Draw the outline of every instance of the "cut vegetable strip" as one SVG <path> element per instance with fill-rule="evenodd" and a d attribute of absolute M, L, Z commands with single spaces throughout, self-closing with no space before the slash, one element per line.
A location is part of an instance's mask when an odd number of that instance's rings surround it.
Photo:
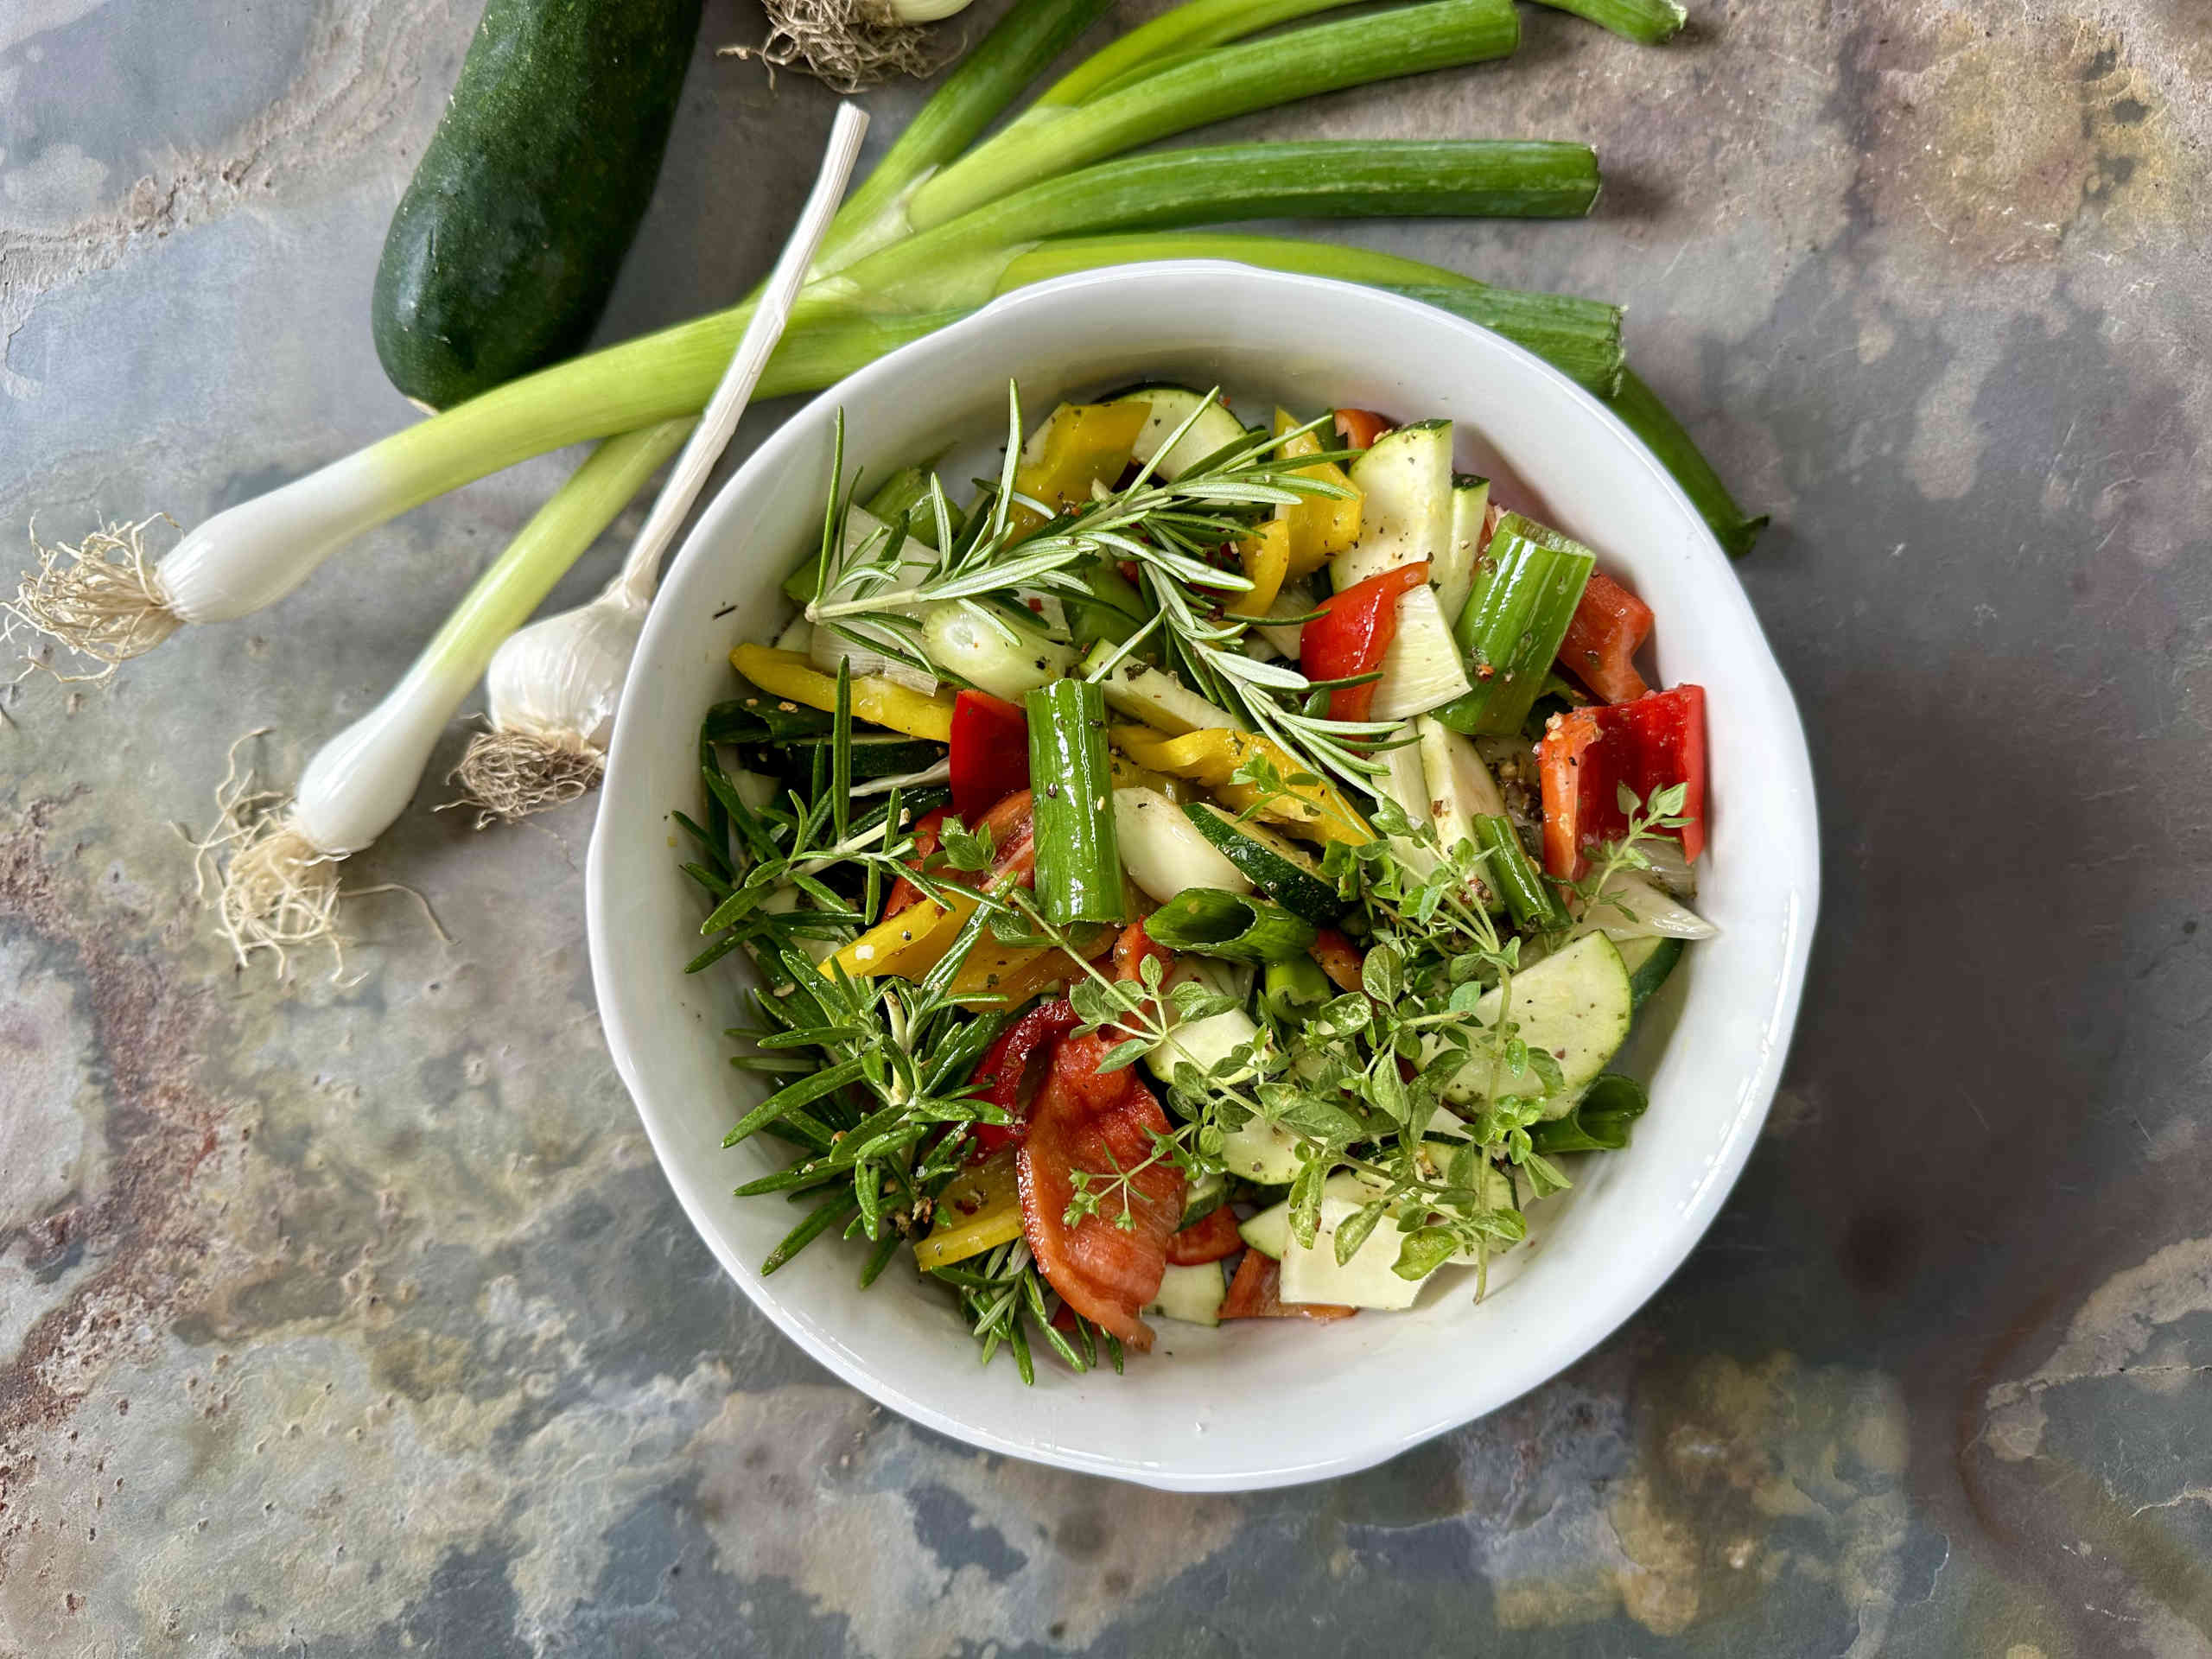
<path fill-rule="evenodd" d="M 1018 1121 L 1010 1125 L 974 1124 L 970 1131 L 979 1147 L 989 1153 L 1019 1141 L 1026 1133 L 1029 1101 L 1042 1079 L 1054 1045 L 1079 1022 L 1079 1018 L 1065 998 L 1039 1004 L 1020 1017 L 995 1039 L 972 1076 L 971 1087 L 977 1095 Z"/>
<path fill-rule="evenodd" d="M 1311 772 L 1267 737 L 1230 730 L 1200 730 L 1170 739 L 1141 727 L 1117 726 L 1112 732 L 1112 742 L 1141 766 L 1205 785 L 1223 804 L 1239 812 L 1249 810 L 1321 840 L 1361 844 L 1374 839 L 1373 830 L 1332 784 Z M 1264 793 L 1254 784 L 1232 782 L 1235 775 L 1256 753 L 1274 766 L 1286 786 L 1284 791 Z"/>
<path fill-rule="evenodd" d="M 1308 495 L 1276 509 L 1274 518 L 1288 525 L 1285 578 L 1297 582 L 1311 575 L 1325 563 L 1357 543 L 1362 524 L 1362 502 L 1357 492 L 1339 497 Z M 1300 423 L 1278 406 L 1274 414 L 1274 429 L 1279 435 L 1287 434 L 1278 451 L 1286 459 L 1323 453 L 1325 447 L 1318 431 L 1296 432 Z M 1349 491 L 1351 480 L 1338 463 L 1325 461 L 1297 469 L 1301 475 L 1315 477 Z"/>
<path fill-rule="evenodd" d="M 1303 959 L 1316 940 L 1316 927 L 1280 906 L 1244 894 L 1216 889 L 1193 888 L 1180 894 L 1146 920 L 1146 929 L 1153 939 L 1172 950 L 1255 964 Z"/>
<path fill-rule="evenodd" d="M 1020 707 L 982 691 L 963 690 L 957 696 L 949 732 L 950 779 L 954 806 L 965 822 L 975 823 L 1006 796 L 1029 788 L 1029 747 L 1026 717 Z"/>
<path fill-rule="evenodd" d="M 1541 692 L 1596 560 L 1589 550 L 1514 512 L 1500 518 L 1477 571 L 1473 589 L 1457 626 L 1457 638 L 1467 655 L 1474 688 L 1468 695 L 1435 711 L 1437 719 L 1456 730 L 1472 734 L 1505 735 L 1518 731 Z"/>
<path fill-rule="evenodd" d="M 1107 742 L 1104 699 L 1097 685 L 1065 678 L 1029 694 L 1026 701 L 1030 744 L 1029 766 L 1037 814 L 1037 888 L 1039 908 L 1055 924 L 1120 922 L 1127 918 L 1128 903 L 1120 861 Z"/>
<path fill-rule="evenodd" d="M 1608 703 L 1624 703 L 1643 697 L 1650 690 L 1634 666 L 1632 658 L 1649 636 L 1653 624 L 1653 612 L 1631 592 L 1602 573 L 1592 573 L 1562 641 L 1558 663 Z"/>
<path fill-rule="evenodd" d="M 1225 1208 L 1216 1208 L 1192 1224 L 1186 1225 L 1169 1239 L 1168 1261 L 1170 1267 L 1191 1267 L 1217 1262 L 1236 1253 L 1243 1246 L 1234 1212 Z"/>
<path fill-rule="evenodd" d="M 887 680 L 860 677 L 850 681 L 852 718 L 941 743 L 950 743 L 955 698 L 946 693 L 930 697 Z M 731 652 L 731 662 L 740 674 L 772 696 L 827 711 L 836 707 L 836 680 L 817 671 L 804 657 L 747 643 L 738 645 Z"/>
<path fill-rule="evenodd" d="M 993 1143 L 995 1154 L 955 1178 L 938 1198 L 931 1232 L 915 1244 L 916 1261 L 924 1270 L 932 1270 L 969 1258 L 1021 1236 L 1022 1221 L 1014 1155 L 1002 1141 Z M 1013 1131 L 980 1123 L 974 1130 L 979 1137 L 987 1130 L 1008 1138 Z"/>
<path fill-rule="evenodd" d="M 1352 1317 L 1357 1309 L 1331 1304 L 1288 1304 L 1281 1300 L 1281 1263 L 1255 1249 L 1248 1249 L 1241 1261 L 1218 1316 L 1223 1319 L 1301 1317 L 1323 1323 Z"/>
<path fill-rule="evenodd" d="M 1428 565 L 1423 563 L 1400 566 L 1366 579 L 1323 601 L 1319 615 L 1303 626 L 1300 666 L 1309 680 L 1321 682 L 1349 679 L 1378 673 L 1396 632 L 1399 597 L 1427 583 Z M 1369 719 L 1377 687 L 1373 681 L 1337 687 L 1330 691 L 1329 718 L 1344 722 Z"/>
<path fill-rule="evenodd" d="M 1103 1035 L 1064 1038 L 1055 1049 L 1052 1071 L 1032 1109 L 1028 1135 L 1016 1154 L 1024 1234 L 1045 1279 L 1077 1313 L 1141 1351 L 1149 1350 L 1154 1333 L 1137 1315 L 1157 1294 L 1166 1266 L 1167 1242 L 1179 1226 L 1185 1179 L 1174 1162 L 1157 1158 L 1156 1142 L 1171 1127 L 1159 1104 L 1131 1067 L 1102 1074 L 1098 1067 L 1111 1043 Z M 1103 1188 L 1094 1211 L 1068 1221 L 1079 1171 L 1093 1177 L 1087 1185 Z M 1122 1175 L 1108 1183 L 1096 1176 L 1117 1170 Z"/>
<path fill-rule="evenodd" d="M 1703 849 L 1707 764 L 1704 691 L 1696 685 L 1684 685 L 1625 704 L 1579 709 L 1552 717 L 1539 750 L 1545 823 L 1546 868 L 1554 875 L 1569 878 L 1583 872 L 1590 848 L 1625 836 L 1629 819 L 1619 798 L 1624 789 L 1646 804 L 1660 791 L 1680 785 L 1686 793 L 1679 817 L 1688 821 L 1677 833 L 1686 857 L 1693 861 Z"/>
<path fill-rule="evenodd" d="M 1117 785 L 1112 801 L 1122 859 L 1132 881 L 1151 899 L 1164 904 L 1192 887 L 1217 888 L 1233 893 L 1249 891 L 1252 882 L 1173 802 L 1155 789 Z"/>
<path fill-rule="evenodd" d="M 1238 543 L 1238 552 L 1244 573 L 1253 582 L 1250 590 L 1234 597 L 1227 607 L 1230 615 L 1255 619 L 1266 617 L 1289 570 L 1292 525 L 1286 518 L 1279 516 L 1263 522 L 1254 532 Z"/>
<path fill-rule="evenodd" d="M 1435 0 L 1432 3 L 1303 29 L 1190 54 L 1117 88 L 1104 88 L 1077 108 L 1046 107 L 1030 111 L 918 186 L 906 201 L 905 221 L 917 230 L 939 225 L 1031 184 L 1185 130 L 1330 91 L 1509 55 L 1519 40 L 1519 19 L 1508 0 Z"/>
<path fill-rule="evenodd" d="M 1382 658 L 1380 677 L 1373 684 L 1368 717 L 1377 720 L 1402 720 L 1427 712 L 1465 695 L 1472 687 L 1461 663 L 1458 645 L 1433 587 L 1419 582 L 1405 588 L 1397 601 L 1395 637 Z"/>
<path fill-rule="evenodd" d="M 1503 817 L 1485 816 L 1474 819 L 1475 839 L 1481 851 L 1487 855 L 1486 876 L 1501 893 L 1517 926 L 1525 929 L 1542 929 L 1563 925 L 1567 919 L 1556 895 L 1551 891 L 1522 847 L 1510 821 Z"/>

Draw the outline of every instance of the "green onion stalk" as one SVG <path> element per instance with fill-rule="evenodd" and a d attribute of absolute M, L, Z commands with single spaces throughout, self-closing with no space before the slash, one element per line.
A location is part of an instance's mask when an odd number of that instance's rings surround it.
<path fill-rule="evenodd" d="M 1544 4 L 1577 16 L 1639 44 L 1662 44 L 1680 32 L 1687 20 L 1687 12 L 1675 0 L 1541 0 Z"/>
<path fill-rule="evenodd" d="M 1510 0 L 1438 0 L 1248 40 L 1252 33 L 1326 8 L 1318 0 L 1193 0 L 1117 40 L 1071 72 L 995 137 L 976 141 L 1031 80 L 1103 12 L 1103 0 L 1020 0 L 936 93 L 840 213 L 758 395 L 815 391 L 953 320 L 1011 283 L 1015 269 L 1098 255 L 1103 249 L 1052 251 L 1031 224 L 1013 245 L 985 245 L 1017 228 L 991 204 L 1084 168 L 1045 197 L 1056 238 L 1096 237 L 1282 212 L 1580 212 L 1596 183 L 1587 152 L 1573 146 L 1370 147 L 1371 162 L 1339 182 L 1308 177 L 1256 147 L 1099 167 L 1123 150 L 1207 124 L 1326 91 L 1504 56 L 1519 36 Z M 160 644 L 181 625 L 234 620 L 279 600 L 353 537 L 440 494 L 533 454 L 698 412 L 752 313 L 747 302 L 564 364 L 489 391 L 200 524 L 156 563 L 136 543 L 94 537 L 75 549 L 46 550 L 9 607 L 17 619 L 110 666 Z M 1618 315 L 1586 302 L 1514 295 L 1423 268 L 1380 279 L 1491 322 L 1603 390 Z M 910 279 L 920 289 L 890 308 L 855 288 L 850 272 L 886 270 L 888 244 L 941 230 L 949 265 Z M 1459 175 L 1446 188 L 1412 175 L 1406 161 L 1452 154 Z M 1352 280 L 1358 257 L 1341 250 L 1319 257 Z M 1290 257 L 1255 238 L 1248 253 L 1263 264 Z M 1676 443 L 1672 464 L 1703 466 Z M 1170 194 L 1146 201 L 1146 181 Z"/>

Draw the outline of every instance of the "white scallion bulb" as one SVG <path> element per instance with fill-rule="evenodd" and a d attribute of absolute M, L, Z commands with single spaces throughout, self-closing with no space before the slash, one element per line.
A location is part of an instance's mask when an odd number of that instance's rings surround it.
<path fill-rule="evenodd" d="M 472 741 L 457 774 L 466 793 L 491 816 L 509 821 L 572 798 L 596 784 L 629 666 L 658 585 L 660 562 L 730 438 L 771 354 L 842 196 L 867 124 L 866 115 L 849 104 L 840 107 L 820 174 L 798 226 L 771 274 L 737 351 L 617 576 L 590 604 L 524 627 L 502 644 L 488 671 L 490 732 Z"/>

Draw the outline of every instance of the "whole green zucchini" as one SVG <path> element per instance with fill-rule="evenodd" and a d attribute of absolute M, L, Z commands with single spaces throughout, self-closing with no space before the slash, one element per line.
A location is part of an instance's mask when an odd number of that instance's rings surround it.
<path fill-rule="evenodd" d="M 383 249 L 372 302 L 374 345 L 390 378 L 402 393 L 435 408 L 448 407 L 580 349 L 600 315 L 655 182 L 699 25 L 702 0 L 489 0 L 448 106 L 397 210 Z"/>

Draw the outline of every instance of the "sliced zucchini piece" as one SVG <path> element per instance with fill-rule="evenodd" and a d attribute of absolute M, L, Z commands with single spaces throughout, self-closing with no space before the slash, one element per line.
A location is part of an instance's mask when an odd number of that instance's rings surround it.
<path fill-rule="evenodd" d="M 1166 384 L 1141 385 L 1112 395 L 1103 401 L 1114 403 L 1142 401 L 1150 406 L 1150 415 L 1135 445 L 1135 459 L 1141 463 L 1152 461 L 1163 445 L 1205 400 L 1205 394 L 1190 388 Z M 1172 482 L 1192 465 L 1247 437 L 1245 426 L 1217 398 L 1199 416 L 1182 439 L 1160 460 L 1154 472 L 1161 480 Z"/>
<path fill-rule="evenodd" d="M 925 613 L 922 624 L 927 657 L 933 663 L 981 690 L 1005 700 L 1018 702 L 1029 692 L 1067 676 L 1077 658 L 1073 649 L 995 613 L 989 620 L 965 604 L 951 602 L 931 607 Z"/>
<path fill-rule="evenodd" d="M 1243 822 L 1207 802 L 1190 802 L 1182 809 L 1209 842 L 1248 878 L 1255 887 L 1291 912 L 1318 926 L 1333 919 L 1343 908 L 1333 887 L 1321 875 L 1319 864 L 1301 849 L 1255 822 Z"/>
<path fill-rule="evenodd" d="M 1242 1010 L 1231 1009 L 1205 1018 L 1178 1025 L 1144 1059 L 1145 1065 L 1163 1083 L 1172 1083 L 1175 1068 L 1185 1059 L 1204 1073 L 1224 1061 L 1239 1047 L 1256 1043 L 1262 1034 L 1256 1024 Z"/>
<path fill-rule="evenodd" d="M 1253 882 L 1207 839 L 1179 807 L 1163 794 L 1154 789 L 1118 787 L 1113 791 L 1113 807 L 1123 867 L 1137 887 L 1153 899 L 1165 905 L 1190 889 L 1215 889 L 1241 894 L 1251 892 Z"/>
<path fill-rule="evenodd" d="M 1318 604 L 1309 587 L 1303 583 L 1292 583 L 1280 591 L 1268 609 L 1270 618 L 1301 618 L 1313 614 Z M 1255 632 L 1286 658 L 1295 663 L 1300 657 L 1303 623 L 1271 622 L 1255 625 Z"/>
<path fill-rule="evenodd" d="M 1404 1236 L 1386 1215 L 1346 1262 L 1338 1263 L 1335 1249 L 1336 1229 L 1382 1194 L 1357 1176 L 1338 1175 L 1325 1183 L 1317 1235 L 1312 1248 L 1302 1247 L 1287 1235 L 1281 1261 L 1281 1297 L 1285 1303 L 1326 1303 L 1388 1311 L 1402 1310 L 1414 1306 L 1425 1281 L 1405 1279 L 1394 1271 Z"/>
<path fill-rule="evenodd" d="M 1180 1322 L 1213 1327 L 1220 1323 L 1220 1309 L 1226 1295 L 1226 1281 L 1217 1262 L 1189 1266 L 1167 1266 L 1155 1299 L 1145 1311 Z"/>
<path fill-rule="evenodd" d="M 1221 1172 L 1209 1172 L 1193 1178 L 1187 1185 L 1184 1208 L 1178 1230 L 1189 1228 L 1211 1213 L 1228 1200 L 1228 1176 Z"/>
<path fill-rule="evenodd" d="M 1648 937 L 1618 943 L 1618 948 L 1630 976 L 1632 1007 L 1639 1008 L 1662 988 L 1682 957 L 1687 942 L 1678 938 Z"/>
<path fill-rule="evenodd" d="M 1562 1086 L 1547 1103 L 1545 1116 L 1553 1118 L 1570 1111 L 1583 1089 L 1603 1071 L 1628 1035 L 1634 1007 L 1630 976 L 1614 944 L 1600 933 L 1585 936 L 1514 976 L 1511 1016 L 1527 1045 L 1552 1052 L 1562 1075 Z M 1495 1065 L 1484 1059 L 1468 1065 L 1445 1089 L 1446 1098 L 1459 1103 L 1475 1103 L 1491 1097 Z M 1543 1094 L 1543 1084 L 1534 1073 L 1524 1071 L 1496 1077 L 1496 1093 L 1532 1097 Z M 1504 1006 L 1495 988 L 1476 1003 L 1475 1018 L 1486 1027 L 1498 1022 Z"/>
<path fill-rule="evenodd" d="M 1450 421 L 1430 421 L 1393 429 L 1351 464 L 1350 479 L 1363 495 L 1362 528 L 1358 543 L 1331 562 L 1333 586 L 1339 592 L 1366 578 L 1410 563 L 1427 561 L 1433 566 L 1447 552 L 1452 528 L 1452 429 Z"/>
<path fill-rule="evenodd" d="M 1294 1180 L 1303 1166 L 1296 1154 L 1297 1140 L 1288 1130 L 1255 1116 L 1236 1129 L 1226 1132 L 1221 1159 L 1229 1173 L 1262 1185 L 1279 1185 Z"/>
<path fill-rule="evenodd" d="M 1097 680 L 1109 705 L 1116 713 L 1173 737 L 1204 729 L 1243 730 L 1243 722 L 1193 692 L 1173 672 L 1126 657 Z M 1082 666 L 1087 677 L 1113 652 L 1112 644 L 1095 645 Z"/>
<path fill-rule="evenodd" d="M 1490 480 L 1470 474 L 1454 474 L 1452 482 L 1452 525 L 1445 552 L 1432 566 L 1431 579 L 1444 615 L 1456 624 L 1471 589 L 1476 559 L 1481 549 L 1491 493 Z"/>

